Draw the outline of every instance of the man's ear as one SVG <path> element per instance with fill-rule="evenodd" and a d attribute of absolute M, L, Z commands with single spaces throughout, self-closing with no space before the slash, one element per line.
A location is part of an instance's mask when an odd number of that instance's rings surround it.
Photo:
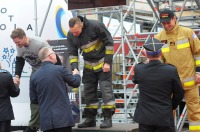
<path fill-rule="evenodd" d="M 83 27 L 83 22 L 81 22 L 81 27 Z"/>

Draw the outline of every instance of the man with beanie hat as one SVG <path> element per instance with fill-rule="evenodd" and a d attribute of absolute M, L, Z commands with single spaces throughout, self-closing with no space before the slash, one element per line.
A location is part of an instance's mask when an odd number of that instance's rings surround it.
<path fill-rule="evenodd" d="M 159 41 L 157 39 L 151 38 L 144 45 L 146 52 L 147 58 L 149 59 L 149 63 L 141 63 L 136 65 L 134 69 L 134 75 L 132 80 L 136 84 L 138 84 L 139 92 L 139 98 L 135 112 L 133 120 L 139 123 L 139 132 L 175 132 L 175 126 L 173 116 L 173 112 L 177 107 L 182 100 L 184 95 L 184 92 L 176 67 L 172 65 L 164 64 L 160 60 L 162 54 L 161 51 L 163 44 Z"/>
<path fill-rule="evenodd" d="M 162 47 L 163 58 L 162 58 L 164 63 L 173 64 L 177 69 L 182 83 L 185 91 L 185 99 L 187 108 L 189 123 L 189 128 L 190 132 L 200 131 L 200 111 L 199 90 L 198 85 L 200 82 L 200 42 L 198 38 L 192 29 L 180 26 L 179 25 L 177 21 L 177 18 L 173 11 L 172 11 L 168 9 L 163 9 L 165 10 L 160 11 L 160 21 L 164 29 L 154 37 L 166 44 Z"/>

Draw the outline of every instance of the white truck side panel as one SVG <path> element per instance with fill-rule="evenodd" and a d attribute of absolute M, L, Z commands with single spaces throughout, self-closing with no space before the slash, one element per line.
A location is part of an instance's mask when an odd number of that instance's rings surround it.
<path fill-rule="evenodd" d="M 11 32 L 16 28 L 19 27 L 25 30 L 27 36 L 33 36 L 40 33 L 48 7 L 50 4 L 50 0 L 36 0 L 37 4 L 37 18 L 35 18 L 35 14 L 36 10 L 35 11 L 34 5 L 35 0 L 0 0 L 0 53 L 1 61 L 3 68 L 9 71 L 14 75 L 16 50 L 16 46 L 15 45 L 10 37 Z M 46 22 L 44 23 L 44 27 L 41 36 L 44 40 L 65 38 L 68 31 L 68 21 L 72 16 L 71 12 L 68 11 L 67 6 L 65 0 L 53 0 L 50 7 Z M 15 118 L 12 122 L 12 126 L 24 126 L 28 125 L 28 122 L 30 118 L 30 110 L 29 87 L 29 80 L 31 72 L 31 68 L 29 64 L 26 63 L 25 67 L 24 67 L 21 79 L 20 87 L 21 91 L 19 96 L 15 98 L 12 98 L 12 101 Z M 37 20 L 38 27 L 35 27 L 36 20 Z M 38 32 L 35 30 L 38 29 Z"/>

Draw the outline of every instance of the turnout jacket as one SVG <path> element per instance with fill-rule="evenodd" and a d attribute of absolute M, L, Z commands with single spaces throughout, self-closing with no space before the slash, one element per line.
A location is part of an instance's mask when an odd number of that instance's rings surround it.
<path fill-rule="evenodd" d="M 107 63 L 111 64 L 114 51 L 113 48 L 113 40 L 109 31 L 108 31 L 103 23 L 95 20 L 89 20 L 84 17 L 78 17 L 82 20 L 83 24 L 83 28 L 81 34 L 77 37 L 73 35 L 69 30 L 67 40 L 67 45 L 70 62 L 72 66 L 72 70 L 76 68 L 78 69 L 78 49 L 80 49 L 82 53 L 84 61 L 84 68 L 86 68 L 93 71 L 98 71 L 102 70 L 103 63 Z"/>
<path fill-rule="evenodd" d="M 17 97 L 19 95 L 20 91 L 19 87 L 15 84 L 14 83 L 12 77 L 12 76 L 8 71 L 1 69 L 0 70 L 0 121 L 5 121 L 12 120 L 14 119 L 14 115 L 13 110 L 10 99 L 10 97 Z"/>
<path fill-rule="evenodd" d="M 147 64 L 140 64 L 136 65 L 134 69 L 134 73 L 133 82 L 138 85 L 139 91 L 139 98 L 134 115 L 134 121 L 138 122 L 139 123 L 148 125 L 165 126 L 174 126 L 174 123 L 173 114 L 172 110 L 176 109 L 179 104 L 182 100 L 184 95 L 184 92 L 176 67 L 171 65 L 163 64 L 161 61 L 157 60 L 152 60 Z"/>
<path fill-rule="evenodd" d="M 180 78 L 183 84 L 185 90 L 189 88 L 192 88 L 192 86 L 195 86 L 195 74 L 196 72 L 200 72 L 200 42 L 198 38 L 192 29 L 184 27 L 181 26 L 177 23 L 174 28 L 170 31 L 163 30 L 155 36 L 155 38 L 166 44 L 162 47 L 163 59 L 164 63 L 167 63 L 172 64 L 177 67 Z"/>

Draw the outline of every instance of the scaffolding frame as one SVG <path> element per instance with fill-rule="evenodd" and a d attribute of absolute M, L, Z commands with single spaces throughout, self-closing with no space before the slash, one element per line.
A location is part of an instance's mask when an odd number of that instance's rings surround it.
<path fill-rule="evenodd" d="M 117 28 L 115 34 L 114 32 L 113 39 L 118 31 L 119 30 L 121 30 L 121 38 L 120 43 L 121 43 L 114 55 L 113 57 L 113 61 L 119 53 L 120 49 L 122 51 L 121 56 L 122 54 L 122 76 L 123 80 L 121 81 L 117 81 L 120 82 L 122 84 L 124 96 L 123 100 L 121 99 L 116 99 L 116 102 L 124 102 L 124 108 L 120 109 L 122 110 L 117 109 L 116 111 L 119 111 L 119 113 L 124 113 L 125 115 L 126 116 L 122 119 L 120 119 L 120 122 L 126 122 L 127 124 L 128 120 L 127 117 L 128 111 L 131 112 L 133 111 L 127 108 L 127 107 L 130 102 L 133 103 L 137 103 L 137 100 L 132 100 L 133 95 L 135 92 L 137 88 L 137 85 L 134 87 L 129 98 L 128 99 L 126 98 L 127 94 L 127 83 L 135 65 L 138 63 L 138 60 L 140 56 L 142 49 L 140 51 L 138 55 L 136 57 L 136 55 L 132 48 L 132 47 L 137 44 L 131 44 L 131 42 L 129 40 L 129 36 L 127 35 L 132 29 L 134 26 L 134 34 L 136 34 L 136 22 L 134 8 L 135 10 L 135 0 L 133 0 L 125 14 L 123 16 L 123 11 L 121 6 L 119 9 L 119 11 L 115 11 L 97 12 L 91 12 L 83 14 L 78 14 L 81 15 L 87 15 L 96 14 L 111 13 L 110 19 L 108 24 L 106 25 L 109 25 L 113 15 L 113 13 L 119 12 L 120 14 L 120 19 L 119 21 L 120 23 Z M 126 42 L 130 51 L 130 53 L 133 57 L 134 59 L 134 63 L 131 68 L 127 75 L 126 69 L 125 48 L 124 43 Z M 133 8 L 134 20 L 132 25 L 129 31 L 127 32 L 124 27 L 123 22 L 130 11 L 132 7 Z M 158 18 L 157 20 L 153 27 L 152 32 L 155 28 L 157 23 L 158 23 Z M 82 108 L 82 104 L 80 104 L 81 111 L 83 110 Z M 157 18 L 159 17 L 158 15 L 158 11 L 154 11 L 157 13 Z M 151 2 L 152 4 L 155 9 L 155 4 L 154 6 L 152 0 Z M 81 94 L 79 94 L 80 96 L 81 98 Z M 80 117 L 81 119 L 82 121 L 82 117 Z M 81 93 L 81 92 L 82 91 L 78 92 Z M 135 38 L 137 39 L 136 36 Z M 130 37 L 131 39 L 131 36 Z M 130 84 L 130 81 L 129 82 Z M 124 118 L 124 121 L 123 120 Z M 131 120 L 132 122 L 132 119 Z"/>
<path fill-rule="evenodd" d="M 150 32 L 148 33 L 136 33 L 136 21 L 138 21 L 135 16 L 135 0 L 133 0 L 129 6 L 125 14 L 123 14 L 123 9 L 121 6 L 118 11 L 114 10 L 109 11 L 89 12 L 90 13 L 81 14 L 79 15 L 84 15 L 101 14 L 110 13 L 111 14 L 107 25 L 107 29 L 109 26 L 114 13 L 120 13 L 120 23 L 116 29 L 116 31 L 113 36 L 113 39 L 119 30 L 121 30 L 120 46 L 118 48 L 113 57 L 114 60 L 119 53 L 121 49 L 122 51 L 122 76 L 123 80 L 121 81 L 117 81 L 122 84 L 124 96 L 123 103 L 124 101 L 124 108 L 117 110 L 120 113 L 124 113 L 124 121 L 121 120 L 123 119 L 119 119 L 121 123 L 122 122 L 126 122 L 127 123 L 129 122 L 127 117 L 128 113 L 135 111 L 133 110 L 128 109 L 129 102 L 133 102 L 137 103 L 137 100 L 132 100 L 133 95 L 138 92 L 137 91 L 137 84 L 131 91 L 131 95 L 127 98 L 126 99 L 127 93 L 127 86 L 129 83 L 129 77 L 130 77 L 135 65 L 137 64 L 139 59 L 141 55 L 141 51 L 144 49 L 142 47 L 137 55 L 136 54 L 133 49 L 133 47 L 137 47 L 137 44 L 138 36 L 142 35 L 146 35 L 148 36 L 145 41 L 146 42 L 149 38 L 149 37 L 154 35 L 158 32 L 154 32 L 158 25 L 159 19 L 159 15 L 158 8 L 153 0 L 147 0 L 148 3 L 152 10 L 154 14 L 155 23 L 154 24 Z M 129 50 L 130 54 L 133 56 L 134 62 L 133 64 L 128 66 L 132 66 L 129 72 L 126 71 L 126 66 L 127 66 L 125 57 L 125 48 L 124 44 L 127 43 Z M 132 8 L 133 10 L 133 23 L 129 31 L 126 31 L 123 22 L 129 13 Z M 183 123 L 185 117 L 181 118 L 178 120 L 177 129 L 182 129 Z M 179 21 L 184 10 L 183 10 L 185 6 L 186 2 L 186 0 L 184 0 L 183 5 L 182 5 L 178 21 Z M 169 0 L 170 7 L 172 10 L 172 0 Z M 134 26 L 134 34 L 129 34 L 133 28 Z M 194 0 L 196 1 L 198 8 L 199 6 L 198 0 Z M 119 92 L 121 90 L 115 90 L 114 88 L 114 92 L 118 91 Z M 80 107 L 82 111 L 82 104 L 80 104 Z M 162 2 L 162 0 L 158 1 L 156 2 Z M 80 118 L 81 118 L 82 121 L 82 115 Z M 196 30 L 194 31 L 198 31 L 200 30 Z M 81 97 L 81 96 L 82 95 L 78 96 Z M 186 115 L 188 114 L 183 114 Z"/>

